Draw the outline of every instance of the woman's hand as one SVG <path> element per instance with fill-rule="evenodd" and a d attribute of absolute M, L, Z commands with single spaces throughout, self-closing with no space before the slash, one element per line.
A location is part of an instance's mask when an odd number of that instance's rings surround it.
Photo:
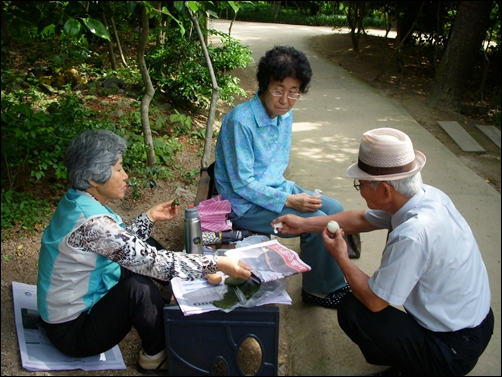
<path fill-rule="evenodd" d="M 233 278 L 242 278 L 248 280 L 251 276 L 251 267 L 240 261 L 239 259 L 235 258 L 222 256 L 218 256 L 217 259 L 218 266 L 218 270 L 224 273 Z"/>
<path fill-rule="evenodd" d="M 306 193 L 302 193 L 298 194 L 289 194 L 285 204 L 286 208 L 287 207 L 295 209 L 301 212 L 313 212 L 317 210 L 322 207 L 322 199 L 318 197 L 312 196 Z"/>
<path fill-rule="evenodd" d="M 179 205 L 171 206 L 174 200 L 172 200 L 167 202 L 159 204 L 149 209 L 146 213 L 152 222 L 170 220 L 177 216 L 179 212 Z"/>

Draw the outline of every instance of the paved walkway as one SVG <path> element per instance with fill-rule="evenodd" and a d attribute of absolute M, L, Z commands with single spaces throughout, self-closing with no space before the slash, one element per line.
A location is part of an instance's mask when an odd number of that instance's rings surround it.
<path fill-rule="evenodd" d="M 427 155 L 427 163 L 422 173 L 424 181 L 439 188 L 448 194 L 471 226 L 481 249 L 488 271 L 492 292 L 492 306 L 495 316 L 495 331 L 491 341 L 475 368 L 469 375 L 476 376 L 501 376 L 501 292 L 501 230 L 501 195 L 472 171 L 400 107 L 309 48 L 309 36 L 332 33 L 331 28 L 242 22 L 234 22 L 231 35 L 252 49 L 255 62 L 274 45 L 290 45 L 304 52 L 310 60 L 313 70 L 312 88 L 294 107 L 294 127 L 292 152 L 287 177 L 308 189 L 320 188 L 324 194 L 337 198 L 348 209 L 366 209 L 365 202 L 352 186 L 352 182 L 342 177 L 347 167 L 356 161 L 361 134 L 370 129 L 380 127 L 393 127 L 401 130 L 410 136 L 416 148 Z M 293 300 L 293 306 L 281 306 L 281 338 L 288 342 L 289 375 L 363 375 L 383 368 L 366 363 L 360 351 L 339 328 L 334 310 L 304 305 L 301 299 L 301 277 L 289 278 L 288 291 Z M 362 235 L 362 256 L 354 262 L 369 275 L 377 268 L 387 233 L 381 231 Z M 213 21 L 214 28 L 227 32 L 231 22 L 224 20 Z M 254 73 L 257 64 L 251 64 L 248 68 Z M 298 244 L 289 242 L 288 247 L 297 248 Z"/>

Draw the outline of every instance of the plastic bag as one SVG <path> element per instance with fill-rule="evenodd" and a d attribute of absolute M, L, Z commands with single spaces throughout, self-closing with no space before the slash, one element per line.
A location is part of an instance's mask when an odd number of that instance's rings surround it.
<path fill-rule="evenodd" d="M 243 240 L 236 242 L 235 247 L 238 248 L 252 245 L 257 244 L 263 242 L 269 241 L 271 240 L 267 237 L 263 235 L 255 235 L 244 238 Z"/>
<path fill-rule="evenodd" d="M 285 278 L 279 280 L 275 280 L 261 284 L 257 292 L 255 292 L 248 300 L 245 296 L 241 289 L 240 290 L 238 285 L 235 290 L 235 298 L 231 297 L 234 301 L 237 300 L 234 306 L 223 308 L 218 306 L 218 309 L 228 313 L 238 307 L 243 307 L 247 308 L 261 305 L 269 296 L 281 294 L 287 287 L 287 282 Z M 265 241 L 269 241 L 268 237 L 261 235 L 255 235 L 242 239 L 244 240 L 236 242 L 236 248 L 257 244 Z M 229 286 L 226 284 L 222 284 L 218 288 L 218 292 L 222 298 L 229 292 Z M 216 255 L 225 255 L 227 249 L 217 249 L 215 252 Z M 250 279 L 246 284 L 251 284 L 254 282 Z M 227 295 L 231 296 L 233 295 L 229 294 Z"/>
<path fill-rule="evenodd" d="M 260 306 L 263 301 L 270 296 L 279 294 L 287 288 L 287 280 L 283 279 L 266 282 L 261 284 L 259 290 L 251 296 L 248 300 L 237 286 L 236 293 L 239 299 L 238 306 L 247 308 L 256 306 Z"/>
<path fill-rule="evenodd" d="M 227 299 L 229 301 L 235 301 L 234 305 L 227 307 L 217 306 L 219 310 L 223 311 L 228 313 L 238 307 L 248 308 L 262 305 L 266 298 L 273 295 L 278 295 L 287 288 L 287 281 L 285 279 L 281 279 L 260 284 L 258 290 L 249 298 L 246 297 L 245 289 L 249 287 L 244 287 L 245 285 L 258 284 L 250 279 L 240 286 L 231 287 L 227 284 L 223 284 L 217 289 L 217 293 L 222 297 Z"/>

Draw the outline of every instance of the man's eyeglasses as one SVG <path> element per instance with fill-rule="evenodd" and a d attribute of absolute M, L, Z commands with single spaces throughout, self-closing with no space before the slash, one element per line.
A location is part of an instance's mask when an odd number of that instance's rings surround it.
<path fill-rule="evenodd" d="M 360 191 L 361 186 L 365 185 L 366 184 L 368 183 L 363 183 L 359 182 L 356 178 L 353 182 L 353 184 L 354 188 L 358 191 Z"/>
<path fill-rule="evenodd" d="M 298 100 L 301 96 L 301 94 L 299 93 L 288 93 L 287 96 L 288 99 L 294 100 Z M 280 90 L 270 90 L 271 94 L 275 97 L 281 97 L 284 95 L 284 91 Z"/>

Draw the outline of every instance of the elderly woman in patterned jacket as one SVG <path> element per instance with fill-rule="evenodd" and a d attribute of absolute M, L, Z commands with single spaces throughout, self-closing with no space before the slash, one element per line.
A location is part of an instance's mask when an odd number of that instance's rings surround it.
<path fill-rule="evenodd" d="M 179 206 L 171 206 L 172 200 L 155 206 L 133 220 L 131 225 L 126 227 L 121 218 L 106 206 L 107 202 L 125 197 L 128 176 L 122 167 L 122 156 L 126 149 L 125 140 L 109 130 L 87 130 L 78 135 L 67 149 L 65 160 L 67 174 L 71 187 L 62 198 L 53 217 L 42 238 L 38 267 L 37 296 L 38 310 L 43 320 L 42 324 L 53 345 L 64 354 L 74 357 L 85 357 L 100 354 L 115 346 L 135 327 L 142 342 L 137 368 L 141 373 L 152 373 L 167 369 L 162 310 L 165 303 L 154 281 L 168 282 L 175 277 L 191 280 L 221 271 L 233 277 L 249 279 L 250 272 L 245 264 L 236 259 L 219 256 L 194 255 L 164 250 L 158 243 L 150 242 L 155 222 L 171 220 L 179 213 Z"/>

